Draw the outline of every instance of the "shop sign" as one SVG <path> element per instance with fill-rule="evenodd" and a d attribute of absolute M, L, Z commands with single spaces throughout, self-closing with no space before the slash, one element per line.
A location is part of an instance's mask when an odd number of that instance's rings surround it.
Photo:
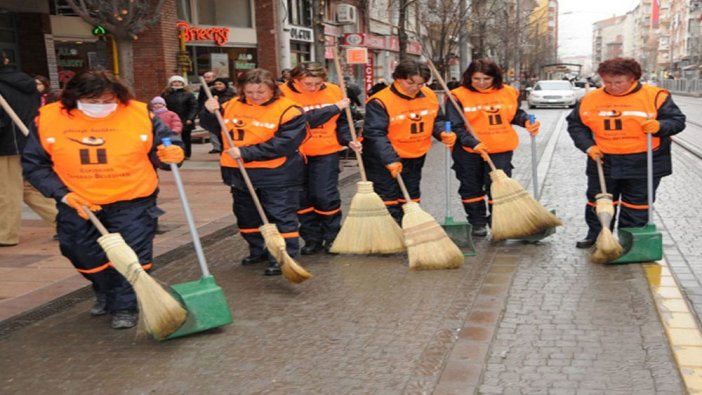
<path fill-rule="evenodd" d="M 367 33 L 348 33 L 343 35 L 343 45 L 366 47 L 370 49 L 386 49 L 386 42 L 385 37 Z"/>
<path fill-rule="evenodd" d="M 408 40 L 407 45 L 407 53 L 417 55 L 422 55 L 422 46 L 420 42 L 413 40 Z M 386 46 L 387 50 L 395 52 L 399 52 L 399 36 L 386 36 Z"/>
<path fill-rule="evenodd" d="M 346 64 L 366 64 L 369 59 L 368 53 L 368 49 L 364 47 L 357 47 L 353 48 L 346 48 Z"/>
<path fill-rule="evenodd" d="M 248 70 L 256 68 L 256 63 L 253 62 L 253 55 L 249 53 L 242 53 L 237 56 L 235 63 L 237 70 Z"/>
<path fill-rule="evenodd" d="M 290 34 L 291 40 L 307 42 L 313 42 L 313 33 L 311 29 L 304 28 L 298 27 L 290 27 Z"/>
<path fill-rule="evenodd" d="M 336 47 L 336 37 L 328 35 L 324 35 L 325 55 L 325 59 L 332 59 L 334 58 L 333 53 L 333 47 Z"/>
<path fill-rule="evenodd" d="M 226 27 L 207 27 L 191 26 L 188 22 L 180 21 L 175 24 L 179 32 L 179 38 L 185 42 L 198 41 L 214 41 L 217 45 L 222 46 L 226 44 L 229 40 L 230 29 Z"/>
<path fill-rule="evenodd" d="M 371 89 L 374 84 L 374 61 L 373 56 L 370 56 L 367 62 L 364 67 L 364 78 L 365 92 L 367 92 Z"/>

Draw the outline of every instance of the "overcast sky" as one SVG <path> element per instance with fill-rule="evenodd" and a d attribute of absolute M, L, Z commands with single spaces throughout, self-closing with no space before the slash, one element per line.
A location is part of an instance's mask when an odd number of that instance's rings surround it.
<path fill-rule="evenodd" d="M 640 0 L 558 0 L 559 8 L 559 47 L 558 49 L 559 57 L 582 55 L 590 55 L 592 52 L 592 26 L 593 22 L 615 16 L 623 15 L 627 12 L 635 8 Z"/>

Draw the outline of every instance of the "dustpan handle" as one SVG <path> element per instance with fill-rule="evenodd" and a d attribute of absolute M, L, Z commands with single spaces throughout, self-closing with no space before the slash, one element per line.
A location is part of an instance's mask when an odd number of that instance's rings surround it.
<path fill-rule="evenodd" d="M 537 158 L 536 135 L 530 134 L 531 151 L 532 173 L 532 181 L 534 193 L 534 198 L 539 201 L 539 191 L 537 165 Z M 535 117 L 533 114 L 529 114 L 529 123 L 534 124 L 535 122 Z"/>
<path fill-rule="evenodd" d="M 174 163 L 170 163 L 170 167 L 178 190 L 181 203 L 188 225 L 191 236 L 200 268 L 204 277 L 208 277 L 211 276 L 207 266 L 206 260 L 200 240 L 193 218 L 192 214 L 179 170 L 178 165 Z M 171 138 L 163 138 L 162 141 L 164 146 L 171 146 Z"/>
<path fill-rule="evenodd" d="M 445 207 L 446 205 L 445 212 L 445 217 L 449 217 L 449 211 L 450 200 L 449 196 L 450 190 L 450 150 L 446 148 L 445 153 Z M 445 123 L 445 132 L 451 132 L 451 122 L 447 121 Z"/>
<path fill-rule="evenodd" d="M 346 89 L 343 72 L 341 68 L 338 54 L 338 50 L 336 46 L 332 47 L 335 67 L 338 76 L 339 84 L 342 93 L 343 99 L 348 99 Z M 352 139 L 352 141 L 357 142 L 358 140 L 356 131 L 350 107 L 346 106 L 345 112 Z M 366 183 L 367 178 L 365 169 L 362 158 L 361 153 L 354 151 L 358 163 L 360 176 L 362 181 Z"/>
<path fill-rule="evenodd" d="M 251 197 L 264 225 L 270 224 L 269 222 L 262 205 L 255 191 L 254 187 L 244 166 L 243 160 L 240 158 L 232 158 L 236 161 Z M 230 147 L 234 147 L 235 146 L 227 129 L 220 111 L 215 111 L 215 114 L 220 126 L 222 133 Z M 205 87 L 204 91 L 209 99 L 213 98 L 211 91 L 207 87 L 207 83 L 201 75 L 200 80 L 201 84 Z"/>
<path fill-rule="evenodd" d="M 447 97 L 463 120 L 465 129 L 476 139 L 480 140 L 479 139 L 475 131 L 472 127 L 465 116 L 463 111 L 454 98 L 446 84 L 443 78 L 435 67 L 433 63 L 430 59 L 427 59 L 427 64 L 431 71 L 434 76 L 441 86 L 445 93 Z M 489 155 L 485 155 L 485 159 L 492 171 L 497 170 Z"/>
<path fill-rule="evenodd" d="M 648 209 L 648 224 L 653 224 L 653 194 L 654 196 L 653 187 L 653 162 L 652 135 L 651 133 L 647 133 L 647 187 Z"/>

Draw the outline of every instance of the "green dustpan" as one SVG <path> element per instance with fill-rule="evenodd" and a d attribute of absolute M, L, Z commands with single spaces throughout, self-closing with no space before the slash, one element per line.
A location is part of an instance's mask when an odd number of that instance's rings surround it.
<path fill-rule="evenodd" d="M 656 225 L 652 223 L 653 219 L 653 187 L 652 154 L 652 138 L 651 134 L 647 134 L 647 177 L 648 211 L 648 223 L 644 226 L 640 228 L 620 228 L 618 232 L 619 241 L 624 249 L 623 255 L 609 263 L 616 264 L 656 261 L 662 259 L 663 254 L 662 249 L 662 236 L 661 232 L 657 231 Z"/>
<path fill-rule="evenodd" d="M 450 178 L 449 159 L 450 153 L 447 148 L 445 155 L 445 216 L 444 221 L 441 225 L 444 230 L 449 237 L 462 251 L 464 256 L 476 256 L 476 251 L 471 234 L 472 230 L 472 226 L 467 222 L 456 222 L 449 214 L 449 202 Z M 450 122 L 446 122 L 445 131 L 450 132 L 451 130 L 451 126 Z"/>
<path fill-rule="evenodd" d="M 177 164 L 171 164 L 171 169 L 174 176 L 183 208 L 192 238 L 198 261 L 203 274 L 201 280 L 172 285 L 169 290 L 188 312 L 187 318 L 183 325 L 176 331 L 162 340 L 171 339 L 188 335 L 193 333 L 202 332 L 232 323 L 232 316 L 225 296 L 222 290 L 215 282 L 214 278 L 209 272 L 202 247 L 189 206 Z M 170 145 L 170 140 L 164 139 L 164 146 Z"/>
<path fill-rule="evenodd" d="M 534 191 L 534 198 L 539 201 L 539 187 L 538 183 L 537 160 L 537 152 L 535 136 L 531 134 L 531 148 L 532 170 L 532 183 Z M 556 233 L 556 227 L 551 227 L 532 235 L 515 239 L 527 243 L 536 243 L 549 236 Z M 534 115 L 530 114 L 529 118 L 532 125 L 535 121 Z M 548 210 L 555 215 L 555 210 L 553 209 Z"/>

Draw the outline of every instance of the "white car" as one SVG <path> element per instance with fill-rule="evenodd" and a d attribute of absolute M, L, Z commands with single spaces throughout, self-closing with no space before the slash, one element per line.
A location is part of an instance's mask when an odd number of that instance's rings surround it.
<path fill-rule="evenodd" d="M 528 108 L 547 107 L 574 107 L 578 98 L 578 93 L 570 81 L 564 80 L 541 80 L 536 83 L 533 88 L 527 88 L 529 94 L 527 98 Z"/>

